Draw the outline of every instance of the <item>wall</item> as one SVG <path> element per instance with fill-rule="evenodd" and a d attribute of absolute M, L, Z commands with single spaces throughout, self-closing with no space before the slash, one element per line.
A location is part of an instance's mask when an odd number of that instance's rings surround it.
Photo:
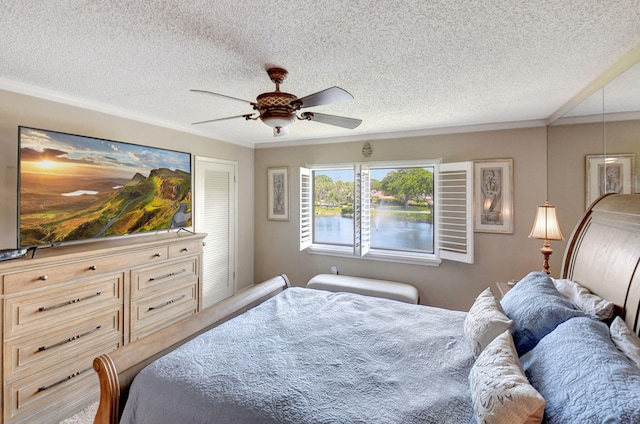
<path fill-rule="evenodd" d="M 255 155 L 255 229 L 255 281 L 261 281 L 277 274 L 286 273 L 293 285 L 302 286 L 317 273 L 329 273 L 331 265 L 338 265 L 341 274 L 386 279 L 411 283 L 419 289 L 422 303 L 454 309 L 467 310 L 479 292 L 498 281 L 520 278 L 530 271 L 542 269 L 542 256 L 539 251 L 543 241 L 528 238 L 537 205 L 544 202 L 546 195 L 546 128 L 537 128 L 430 136 L 415 138 L 370 141 L 374 152 L 370 158 L 364 159 L 361 153 L 363 142 L 256 149 Z M 334 257 L 300 252 L 298 244 L 299 209 L 299 167 L 308 164 L 359 161 L 404 160 L 442 158 L 444 163 L 480 159 L 514 158 L 514 205 L 515 231 L 514 235 L 482 233 L 475 233 L 475 265 L 445 261 L 438 267 L 400 264 L 355 258 Z M 290 222 L 267 221 L 266 177 L 268 166 L 288 165 L 290 186 Z M 551 258 L 552 273 L 559 271 L 562 258 L 562 249 Z"/>
<path fill-rule="evenodd" d="M 253 284 L 254 184 L 254 153 L 253 149 L 213 140 L 203 137 L 90 110 L 41 99 L 8 91 L 0 90 L 0 146 L 2 153 L 0 157 L 0 222 L 2 230 L 0 234 L 0 249 L 15 248 L 17 236 L 17 183 L 18 127 L 20 125 L 113 140 L 190 152 L 190 154 L 234 161 L 238 161 L 238 261 L 237 288 L 241 289 Z"/>
<path fill-rule="evenodd" d="M 555 242 L 553 248 L 564 249 L 567 241 L 571 234 L 573 226 L 584 214 L 586 207 L 585 203 L 586 199 L 585 180 L 586 165 L 585 156 L 589 154 L 603 154 L 603 128 L 601 123 L 590 123 L 592 124 L 548 126 L 549 152 L 549 201 L 557 206 L 558 217 L 565 240 L 564 242 Z M 575 187 L 575 190 L 566 190 L 566 187 Z"/>
<path fill-rule="evenodd" d="M 565 237 L 565 242 L 557 242 L 554 246 L 564 249 L 566 242 L 570 235 L 574 223 L 581 218 L 586 209 L 586 155 L 601 155 L 606 151 L 606 155 L 625 154 L 636 154 L 634 174 L 639 175 L 638 169 L 640 154 L 640 119 L 614 122 L 600 122 L 566 125 L 552 125 L 548 127 L 549 153 L 549 200 L 554 203 L 557 207 L 561 227 Z M 634 181 L 636 186 L 635 191 L 640 191 L 640 186 Z M 575 187 L 575 190 L 567 190 L 566 187 Z"/>

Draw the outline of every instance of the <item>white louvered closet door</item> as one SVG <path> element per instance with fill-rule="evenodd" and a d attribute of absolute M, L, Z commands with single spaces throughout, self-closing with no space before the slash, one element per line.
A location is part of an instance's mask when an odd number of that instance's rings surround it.
<path fill-rule="evenodd" d="M 203 250 L 202 283 L 202 307 L 205 308 L 234 295 L 236 224 L 236 190 L 235 185 L 236 163 L 200 157 L 196 157 L 195 170 L 195 181 L 196 191 L 195 206 L 196 210 L 195 231 L 207 234 Z"/>

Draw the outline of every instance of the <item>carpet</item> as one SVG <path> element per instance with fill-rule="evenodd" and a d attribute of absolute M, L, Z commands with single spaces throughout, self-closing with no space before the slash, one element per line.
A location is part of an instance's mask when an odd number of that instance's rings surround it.
<path fill-rule="evenodd" d="M 93 404 L 80 411 L 74 415 L 60 422 L 60 424 L 93 424 L 95 416 L 98 406 L 98 402 Z"/>

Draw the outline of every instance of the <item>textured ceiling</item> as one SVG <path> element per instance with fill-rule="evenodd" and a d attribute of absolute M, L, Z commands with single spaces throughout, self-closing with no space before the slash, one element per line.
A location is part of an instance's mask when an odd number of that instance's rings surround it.
<path fill-rule="evenodd" d="M 548 118 L 626 53 L 640 43 L 640 0 L 594 1 L 523 0 L 427 1 L 320 0 L 307 3 L 287 0 L 240 1 L 234 0 L 116 0 L 106 1 L 84 0 L 0 0 L 0 88 L 37 94 L 193 132 L 221 140 L 252 146 L 261 143 L 294 143 L 312 139 L 353 140 L 422 132 L 485 124 L 511 125 Z M 191 126 L 192 122 L 252 112 L 249 104 L 190 92 L 199 88 L 253 101 L 258 94 L 274 90 L 264 68 L 274 65 L 286 68 L 290 74 L 281 89 L 301 97 L 335 85 L 348 90 L 356 100 L 312 108 L 318 112 L 364 119 L 360 128 L 349 130 L 313 122 L 295 122 L 287 136 L 274 139 L 270 128 L 258 121 L 249 123 L 241 119 Z"/>

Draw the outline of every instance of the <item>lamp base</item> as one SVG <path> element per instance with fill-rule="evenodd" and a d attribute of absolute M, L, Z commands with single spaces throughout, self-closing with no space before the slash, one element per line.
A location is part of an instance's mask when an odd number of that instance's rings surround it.
<path fill-rule="evenodd" d="M 540 250 L 544 257 L 543 267 L 543 271 L 548 274 L 550 274 L 549 267 L 549 258 L 552 253 L 553 253 L 553 249 L 550 246 L 548 240 L 545 240 L 543 247 Z"/>

